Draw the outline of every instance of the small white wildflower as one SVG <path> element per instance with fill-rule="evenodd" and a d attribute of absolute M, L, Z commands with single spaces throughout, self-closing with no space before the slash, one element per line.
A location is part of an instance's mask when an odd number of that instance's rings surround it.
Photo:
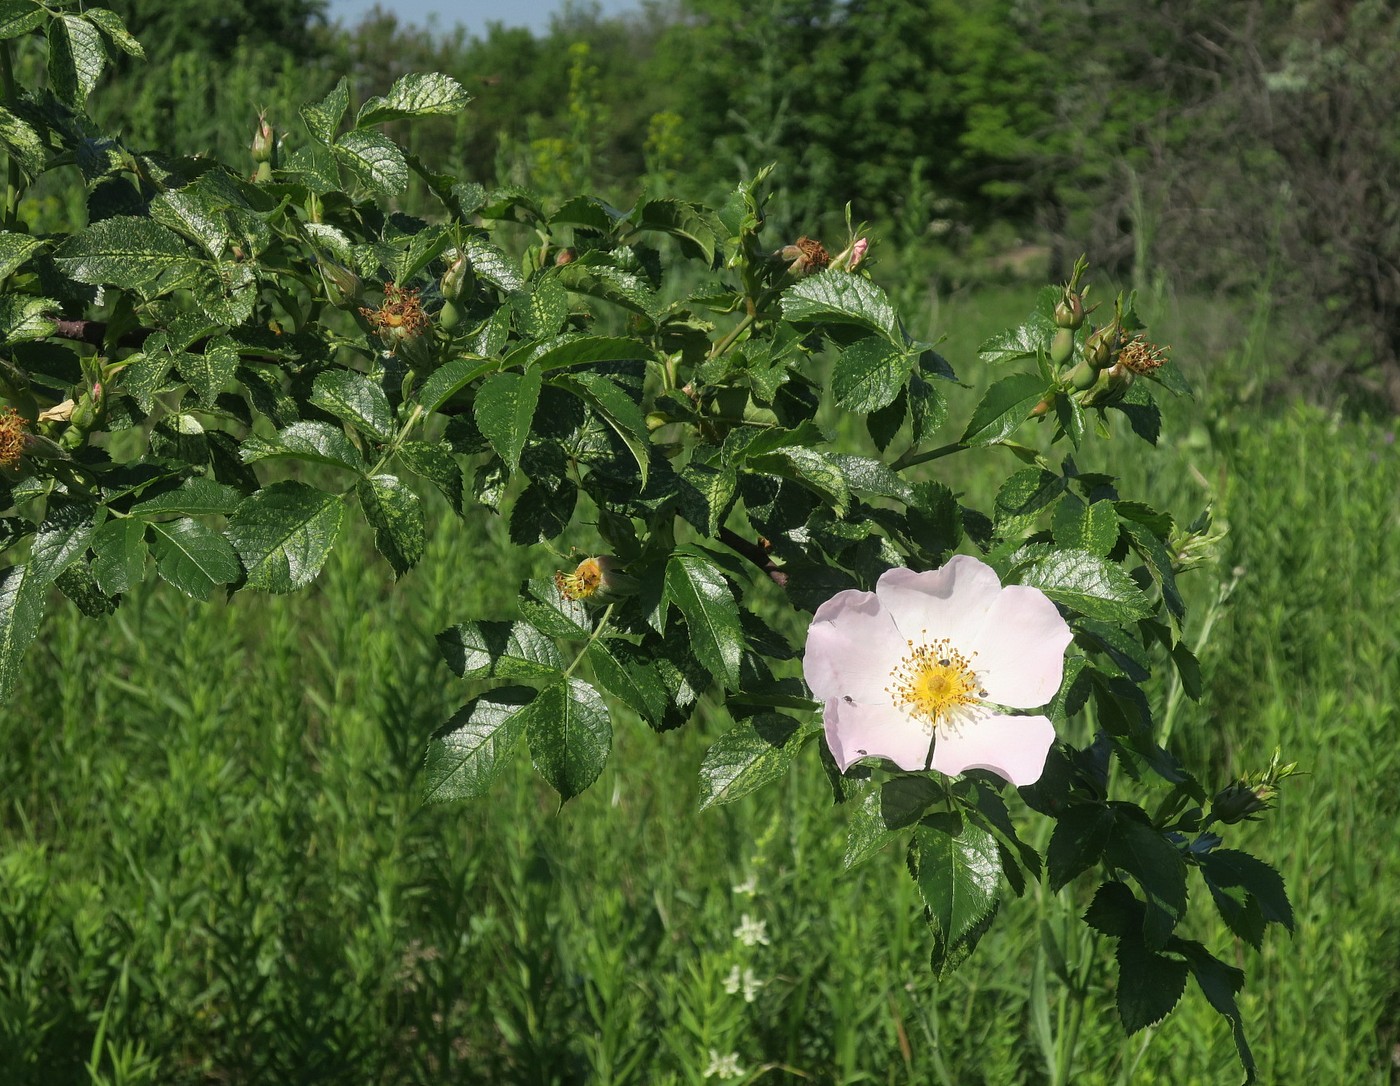
<path fill-rule="evenodd" d="M 751 896 L 756 893 L 757 885 L 756 875 L 751 875 L 743 882 L 732 886 L 732 892 L 737 895 L 742 895 Z"/>
<path fill-rule="evenodd" d="M 739 1063 L 739 1057 L 737 1053 L 732 1053 L 721 1055 L 716 1049 L 709 1049 L 709 1062 L 703 1073 L 704 1078 L 716 1077 L 723 1079 L 739 1078 L 743 1076 L 745 1072 Z"/>
<path fill-rule="evenodd" d="M 770 942 L 766 930 L 766 921 L 753 919 L 746 913 L 741 916 L 741 923 L 733 932 L 734 937 L 747 947 L 758 945 L 768 946 Z"/>
<path fill-rule="evenodd" d="M 737 994 L 742 986 L 742 979 L 739 965 L 735 965 L 723 981 L 723 985 L 727 994 Z"/>

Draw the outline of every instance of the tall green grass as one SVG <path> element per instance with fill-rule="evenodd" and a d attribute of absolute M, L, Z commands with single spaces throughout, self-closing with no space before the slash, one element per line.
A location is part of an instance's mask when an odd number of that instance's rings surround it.
<path fill-rule="evenodd" d="M 464 617 L 504 617 L 516 579 L 548 574 L 561 562 L 545 552 L 516 555 L 495 523 L 441 521 L 423 565 L 396 587 L 361 539 L 348 539 L 307 594 L 199 606 L 164 588 L 135 595 L 103 623 L 58 606 L 0 723 L 0 1075 L 7 1083 L 705 1083 L 733 1057 L 748 1082 L 979 1084 L 1231 1082 L 1239 1075 L 1227 1029 L 1194 990 L 1165 1024 L 1126 1040 L 1114 1017 L 1111 948 L 1076 919 L 1086 902 L 1072 890 L 1009 900 L 971 962 L 940 984 L 927 971 L 928 937 L 895 849 L 850 873 L 841 867 L 845 825 L 813 756 L 780 785 L 732 806 L 696 815 L 696 765 L 725 722 L 707 718 L 662 736 L 619 714 L 614 756 L 596 787 L 561 811 L 521 757 L 487 801 L 447 809 L 419 805 L 415 781 L 425 739 L 467 694 L 436 659 L 431 634 Z M 1125 488 L 1189 520 L 1209 496 L 1229 528 L 1216 563 L 1186 576 L 1209 695 L 1172 711 L 1172 745 L 1215 783 L 1265 762 L 1276 745 L 1305 769 L 1264 822 L 1237 828 L 1235 839 L 1284 871 L 1299 917 L 1294 939 L 1271 935 L 1262 955 L 1236 950 L 1224 930 L 1207 924 L 1191 933 L 1251 972 L 1243 1014 L 1266 1082 L 1387 1083 L 1396 1030 L 1400 865 L 1395 856 L 1400 575 L 1400 452 L 1376 423 L 1344 422 L 1307 408 L 1240 407 L 1217 395 L 1171 411 L 1162 448 L 1113 454 Z M 1021 301 L 1009 294 L 948 302 L 935 322 L 959 333 L 943 347 L 967 372 L 970 348 Z M 975 494 L 992 475 L 952 479 Z"/>

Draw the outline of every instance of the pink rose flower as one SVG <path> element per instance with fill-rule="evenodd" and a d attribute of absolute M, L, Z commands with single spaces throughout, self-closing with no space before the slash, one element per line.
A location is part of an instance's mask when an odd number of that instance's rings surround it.
<path fill-rule="evenodd" d="M 826 741 L 842 773 L 862 758 L 881 757 L 910 772 L 930 768 L 951 776 L 976 768 L 987 769 L 1020 787 L 1039 779 L 1055 733 L 1048 717 L 1004 712 L 1043 706 L 1056 694 L 1062 680 L 1064 653 L 1073 635 L 1054 605 L 1038 588 L 1002 585 L 993 569 L 975 558 L 959 554 L 939 569 L 920 573 L 900 567 L 882 574 L 874 592 L 842 591 L 819 607 L 808 630 L 803 673 L 815 696 L 823 701 Z"/>

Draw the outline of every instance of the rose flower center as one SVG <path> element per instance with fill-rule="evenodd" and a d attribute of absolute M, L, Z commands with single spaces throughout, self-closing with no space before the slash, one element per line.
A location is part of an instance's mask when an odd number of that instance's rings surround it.
<path fill-rule="evenodd" d="M 912 640 L 907 642 L 909 651 L 890 672 L 891 685 L 886 688 L 896 705 L 932 729 L 954 717 L 959 711 L 980 701 L 986 695 L 968 657 L 953 647 L 946 638 L 917 645 Z"/>

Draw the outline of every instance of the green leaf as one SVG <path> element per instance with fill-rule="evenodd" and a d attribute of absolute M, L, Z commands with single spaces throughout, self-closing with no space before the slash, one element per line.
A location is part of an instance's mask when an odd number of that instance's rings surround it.
<path fill-rule="evenodd" d="M 1001 861 L 995 837 L 970 821 L 962 820 L 960 831 L 954 832 L 944 819 L 926 819 L 916 826 L 912 843 L 912 860 L 917 885 L 936 931 L 945 944 L 954 944 L 983 919 L 995 904 L 1001 875 Z"/>
<path fill-rule="evenodd" d="M 1270 865 L 1245 852 L 1227 849 L 1217 849 L 1202 856 L 1200 862 L 1203 873 L 1213 888 L 1239 887 L 1256 901 L 1265 920 L 1281 925 L 1291 933 L 1294 929 L 1294 916 L 1282 876 Z"/>
<path fill-rule="evenodd" d="M 407 186 L 409 174 L 407 163 L 400 148 L 386 137 L 374 131 L 363 129 L 354 129 L 341 136 L 331 147 L 337 158 L 376 197 L 387 200 L 397 196 Z"/>
<path fill-rule="evenodd" d="M 636 340 L 616 337 L 597 337 L 564 335 L 534 343 L 526 343 L 511 352 L 501 363 L 502 368 L 525 367 L 540 371 L 547 371 L 574 365 L 582 365 L 603 362 L 641 361 L 651 358 L 651 351 Z"/>
<path fill-rule="evenodd" d="M 1058 816 L 1051 837 L 1046 857 L 1051 890 L 1057 892 L 1076 876 L 1098 862 L 1108 844 L 1108 840 L 1116 824 L 1116 817 L 1112 809 L 1104 805 L 1085 804 L 1070 807 Z"/>
<path fill-rule="evenodd" d="M 617 698 L 640 715 L 654 728 L 659 728 L 664 721 L 670 698 L 656 663 L 635 645 L 620 639 L 598 639 L 588 644 L 587 655 L 596 680 L 605 691 Z"/>
<path fill-rule="evenodd" d="M 850 505 L 850 489 L 842 469 L 832 455 L 806 446 L 794 446 L 747 458 L 745 465 L 750 470 L 793 480 L 815 491 L 828 501 L 839 516 L 844 516 Z"/>
<path fill-rule="evenodd" d="M 841 352 L 834 366 L 831 382 L 835 403 L 846 410 L 859 413 L 870 413 L 886 407 L 895 401 L 903 387 L 909 371 L 909 359 L 903 350 L 876 336 L 868 336 L 856 341 Z"/>
<path fill-rule="evenodd" d="M 463 679 L 474 679 L 487 677 L 536 679 L 553 677 L 563 671 L 565 664 L 553 641 L 526 622 L 479 621 L 462 623 L 436 635 L 439 650 L 453 672 Z"/>
<path fill-rule="evenodd" d="M 467 241 L 465 246 L 468 256 L 477 275 L 507 294 L 511 294 L 523 288 L 524 284 L 516 265 L 500 248 L 482 239 L 472 238 Z"/>
<path fill-rule="evenodd" d="M 1147 900 L 1142 931 L 1143 940 L 1149 949 L 1161 949 L 1185 912 L 1187 902 L 1186 867 L 1179 851 L 1130 807 L 1121 804 L 1115 808 L 1119 815 L 1105 852 L 1107 861 L 1132 876 L 1143 890 Z"/>
<path fill-rule="evenodd" d="M 27 565 L 31 573 L 39 582 L 50 583 L 70 564 L 81 556 L 95 533 L 97 508 L 93 503 L 56 498 L 51 499 L 45 520 L 35 532 Z"/>
<path fill-rule="evenodd" d="M 1229 1022 L 1239 1058 L 1247 1076 L 1244 1086 L 1250 1086 L 1257 1081 L 1257 1067 L 1246 1039 L 1241 1015 L 1235 998 L 1242 987 L 1245 979 L 1242 970 L 1226 964 L 1213 956 L 1200 944 L 1193 941 L 1177 939 L 1173 941 L 1173 946 L 1186 957 L 1190 970 L 1206 999 L 1217 1012 Z"/>
<path fill-rule="evenodd" d="M 418 402 L 428 412 L 436 412 L 450 398 L 473 381 L 497 368 L 498 362 L 493 359 L 481 359 L 468 356 L 450 360 L 435 371 L 423 384 L 418 393 Z"/>
<path fill-rule="evenodd" d="M 590 637 L 593 631 L 588 608 L 580 601 L 571 599 L 562 594 L 556 581 L 550 578 L 537 578 L 527 581 L 518 599 L 518 605 L 523 618 L 541 632 L 550 636 L 581 640 Z"/>
<path fill-rule="evenodd" d="M 201 246 L 211 258 L 218 259 L 229 246 L 231 239 L 227 220 L 211 196 L 202 190 L 191 187 L 181 190 L 171 190 L 159 194 L 149 202 L 151 218 L 183 235 Z"/>
<path fill-rule="evenodd" d="M 355 488 L 365 517 L 373 529 L 376 548 L 393 568 L 397 580 L 417 563 L 422 556 L 426 542 L 425 524 L 420 502 L 416 494 L 393 475 L 382 474 L 360 479 Z"/>
<path fill-rule="evenodd" d="M 180 352 L 175 357 L 176 367 L 182 377 L 195 392 L 201 403 L 208 407 L 213 407 L 218 396 L 234 379 L 239 363 L 238 350 L 232 339 L 226 336 L 218 336 L 208 342 L 202 352 Z"/>
<path fill-rule="evenodd" d="M 740 723 L 711 745 L 703 759 L 700 770 L 700 809 L 734 801 L 785 775 L 808 735 L 795 720 L 777 713 L 763 713 Z"/>
<path fill-rule="evenodd" d="M 1045 394 L 1045 382 L 1036 374 L 1017 374 L 999 380 L 987 390 L 968 423 L 961 440 L 964 445 L 977 446 L 994 444 L 1008 437 L 1029 417 L 1031 410 Z"/>
<path fill-rule="evenodd" d="M 186 480 L 177 488 L 165 491 L 132 506 L 129 513 L 134 517 L 148 517 L 161 514 L 199 515 L 225 514 L 231 511 L 241 499 L 241 495 L 233 488 L 201 476 L 195 476 Z M 115 522 L 109 522 L 103 529 L 110 527 Z"/>
<path fill-rule="evenodd" d="M 883 290 L 869 280 L 840 271 L 826 271 L 816 275 L 805 278 L 783 292 L 780 302 L 784 317 L 793 322 L 827 322 L 855 324 L 879 333 L 897 347 L 904 348 L 904 338 L 900 330 L 896 313 Z"/>
<path fill-rule="evenodd" d="M 539 369 L 529 369 L 523 375 L 510 372 L 497 373 L 484 381 L 477 393 L 473 408 L 477 425 L 497 453 L 513 472 L 519 469 L 520 454 L 529 435 L 542 384 L 542 375 Z"/>
<path fill-rule="evenodd" d="M 1152 604 L 1127 574 L 1117 565 L 1086 550 L 1070 549 L 1054 552 L 1031 563 L 1023 571 L 1022 583 L 1039 588 L 1054 601 L 1069 607 L 1089 618 L 1113 622 L 1126 622 L 1145 617 L 1153 611 Z"/>
<path fill-rule="evenodd" d="M 1143 525 L 1132 521 L 1124 521 L 1123 526 L 1131 539 L 1133 547 L 1143 558 L 1160 586 L 1163 601 L 1170 615 L 1179 621 L 1185 617 L 1185 604 L 1177 585 L 1171 557 L 1160 539 Z M 1097 503 L 1108 507 L 1109 502 Z"/>
<path fill-rule="evenodd" d="M 1186 962 L 1148 950 L 1141 942 L 1130 937 L 1123 937 L 1119 942 L 1116 957 L 1119 967 L 1116 1004 L 1125 1030 L 1130 1034 L 1160 1021 L 1175 1007 L 1184 991 L 1188 969 Z"/>
<path fill-rule="evenodd" d="M 282 594 L 306 586 L 317 576 L 337 539 L 345 515 L 342 498 L 296 481 L 277 482 L 244 499 L 230 517 L 227 533 L 247 571 L 247 586 Z"/>
<path fill-rule="evenodd" d="M 928 776 L 893 776 L 877 786 L 852 813 L 844 856 L 844 866 L 849 869 L 861 864 L 878 852 L 901 831 L 916 823 L 934 802 L 943 796 L 942 788 Z"/>
<path fill-rule="evenodd" d="M 692 460 L 682 469 L 681 476 L 685 483 L 689 484 L 703 501 L 703 508 L 692 510 L 687 504 L 682 506 L 682 514 L 708 536 L 716 536 L 728 513 L 735 496 L 738 484 L 736 471 L 728 465 L 717 467 Z"/>
<path fill-rule="evenodd" d="M 273 442 L 254 437 L 245 438 L 240 449 L 240 455 L 244 462 L 249 463 L 271 458 L 286 457 L 322 463 L 361 473 L 365 467 L 364 459 L 339 426 L 319 421 L 301 421 L 276 432 Z"/>
<path fill-rule="evenodd" d="M 1055 502 L 1068 486 L 1068 480 L 1062 476 L 1039 468 L 1025 468 L 1010 475 L 998 491 L 994 505 L 994 516 L 998 534 L 1007 539 L 1029 533 L 1041 513 Z"/>
<path fill-rule="evenodd" d="M 1098 501 L 1086 506 L 1074 498 L 1065 498 L 1056 508 L 1052 521 L 1052 530 L 1056 543 L 1064 548 L 1085 550 L 1099 557 L 1106 557 L 1116 544 L 1119 536 L 1119 527 L 1117 514 L 1112 501 Z"/>
<path fill-rule="evenodd" d="M 146 522 L 129 518 L 116 518 L 107 520 L 97 531 L 90 544 L 95 555 L 91 568 L 100 588 L 107 594 L 114 596 L 125 592 L 144 579 L 147 548 L 145 541 Z"/>
<path fill-rule="evenodd" d="M 461 467 L 448 444 L 417 441 L 406 441 L 399 445 L 396 452 L 400 463 L 414 473 L 428 480 L 443 494 L 452 509 L 459 517 L 463 515 L 464 486 Z"/>
<path fill-rule="evenodd" d="M 233 548 L 225 537 L 201 522 L 188 518 L 150 524 L 151 550 L 157 561 L 157 570 L 161 577 L 180 591 L 195 599 L 207 600 L 215 586 L 235 583 L 242 574 L 242 567 Z"/>
<path fill-rule="evenodd" d="M 115 12 L 104 8 L 90 7 L 84 13 L 87 19 L 100 28 L 115 45 L 128 55 L 144 59 L 145 53 L 139 41 L 130 34 L 121 16 Z"/>
<path fill-rule="evenodd" d="M 322 144 L 330 145 L 333 140 L 335 131 L 348 108 L 349 100 L 348 80 L 343 76 L 329 94 L 318 103 L 302 106 L 301 115 L 313 137 Z"/>
<path fill-rule="evenodd" d="M 463 705 L 430 739 L 425 761 L 423 793 L 425 802 L 442 803 L 485 796 L 509 761 L 509 756 L 525 730 L 528 709 L 537 693 L 532 689 L 517 686 L 498 688 Z"/>
<path fill-rule="evenodd" d="M 643 413 L 636 403 L 615 383 L 604 375 L 588 372 L 559 375 L 551 381 L 580 397 L 616 432 L 631 453 L 639 468 L 641 489 L 646 488 L 651 447 L 649 433 Z"/>
<path fill-rule="evenodd" d="M 723 575 L 714 563 L 694 555 L 676 554 L 667 563 L 665 578 L 665 596 L 682 612 L 690 637 L 690 646 L 701 663 L 728 688 L 737 690 L 740 680 L 739 667 L 744 644 L 738 606 Z"/>
<path fill-rule="evenodd" d="M 47 11 L 34 0 L 0 0 L 0 39 L 9 39 L 23 35 L 43 24 L 48 15 Z"/>
<path fill-rule="evenodd" d="M 471 99 L 456 80 L 441 73 L 409 73 L 396 80 L 386 96 L 370 98 L 362 105 L 356 117 L 356 128 L 409 117 L 452 114 L 461 111 Z"/>
<path fill-rule="evenodd" d="M 586 682 L 571 678 L 546 686 L 526 711 L 526 725 L 534 766 L 565 802 L 585 790 L 601 773 L 611 749 L 612 729 L 606 705 L 596 691 Z"/>
<path fill-rule="evenodd" d="M 44 244 L 42 240 L 26 234 L 5 231 L 0 233 L 0 279 L 8 278 L 32 256 Z M 0 137 L 4 130 L 0 127 Z"/>
<path fill-rule="evenodd" d="M 577 503 L 578 487 L 571 479 L 564 478 L 542 483 L 534 481 L 520 494 L 511 510 L 509 528 L 511 543 L 526 546 L 556 538 L 568 527 Z"/>
<path fill-rule="evenodd" d="M 1037 313 L 1016 328 L 1003 331 L 992 336 L 979 347 L 978 358 L 985 363 L 996 365 L 1035 357 L 1040 349 L 1047 347 L 1054 330 L 1053 323 Z"/>
<path fill-rule="evenodd" d="M 192 254 L 186 243 L 173 232 L 150 219 L 126 216 L 116 216 L 96 223 L 62 243 L 55 252 L 55 262 L 64 273 L 79 282 L 94 285 L 108 285 L 148 293 L 168 273 L 193 265 Z"/>
<path fill-rule="evenodd" d="M 44 171 L 47 163 L 47 150 L 40 134 L 30 123 L 7 109 L 0 107 L 0 140 L 18 164 L 30 178 L 35 178 Z"/>
<path fill-rule="evenodd" d="M 47 67 L 51 86 L 55 94 L 67 105 L 80 109 L 97 82 L 107 59 L 106 48 L 99 31 L 87 19 L 76 15 L 65 14 L 50 21 L 46 31 L 49 46 Z"/>
<path fill-rule="evenodd" d="M 329 369 L 317 374 L 309 399 L 311 403 L 350 423 L 380 442 L 387 442 L 392 434 L 394 419 L 388 399 L 380 385 L 358 372 L 342 369 Z"/>
<path fill-rule="evenodd" d="M 538 339 L 556 335 L 561 331 L 569 313 L 569 301 L 568 294 L 556 275 L 548 275 L 534 284 L 528 289 L 513 296 L 512 302 L 517 318 L 517 325 L 523 337 L 530 339 Z"/>
<path fill-rule="evenodd" d="M 80 560 L 68 566 L 55 581 L 55 586 L 88 617 L 99 618 L 115 613 L 119 602 L 102 592 L 87 562 Z"/>
<path fill-rule="evenodd" d="M 632 217 L 638 230 L 663 232 L 679 239 L 704 260 L 707 265 L 713 265 L 720 227 L 713 215 L 701 205 L 672 199 L 657 199 L 643 202 Z"/>
<path fill-rule="evenodd" d="M 61 308 L 59 303 L 51 299 L 21 294 L 0 294 L 0 342 L 11 344 L 42 339 L 52 334 L 56 327 L 55 319 L 48 314 L 56 314 Z"/>
<path fill-rule="evenodd" d="M 7 702 L 19 677 L 23 655 L 35 638 L 44 615 L 48 580 L 36 575 L 26 563 L 0 572 L 0 703 Z"/>

